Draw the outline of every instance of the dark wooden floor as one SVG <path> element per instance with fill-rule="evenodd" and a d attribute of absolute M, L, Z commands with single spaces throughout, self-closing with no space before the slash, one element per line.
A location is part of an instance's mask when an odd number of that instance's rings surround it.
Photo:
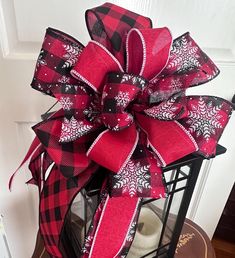
<path fill-rule="evenodd" d="M 224 240 L 217 238 L 213 238 L 212 243 L 213 246 L 215 250 L 216 256 L 216 258 L 235 258 L 235 243 L 228 242 Z"/>

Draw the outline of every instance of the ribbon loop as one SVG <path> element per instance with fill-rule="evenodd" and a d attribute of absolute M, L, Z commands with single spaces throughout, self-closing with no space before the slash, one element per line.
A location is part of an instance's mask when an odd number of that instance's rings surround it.
<path fill-rule="evenodd" d="M 94 109 L 99 111 L 99 103 L 95 103 L 95 97 L 92 91 L 88 85 L 81 86 L 65 84 L 60 87 L 52 87 L 51 90 L 53 94 L 58 100 L 64 112 L 64 117 L 62 122 L 61 133 L 60 137 L 59 142 L 70 142 L 75 140 L 99 128 L 100 124 L 96 116 L 93 112 Z"/>
<path fill-rule="evenodd" d="M 177 120 L 185 116 L 187 112 L 185 102 L 185 97 L 181 96 L 183 95 L 182 92 L 180 94 L 176 94 L 167 100 L 161 102 L 157 105 L 151 107 L 145 110 L 144 111 L 145 114 L 156 119 L 169 121 L 170 120 Z"/>
<path fill-rule="evenodd" d="M 122 67 L 116 58 L 105 48 L 97 42 L 92 41 L 88 43 L 85 49 L 84 49 L 75 66 L 71 71 L 71 75 L 75 78 L 82 81 L 88 85 L 96 92 L 101 93 L 104 85 L 107 73 L 113 71 L 123 71 Z M 86 68 L 89 67 L 89 69 Z"/>
<path fill-rule="evenodd" d="M 175 121 L 162 121 L 155 119 L 150 118 L 144 115 L 138 114 L 136 116 L 139 124 L 142 129 L 147 135 L 148 143 L 153 151 L 158 157 L 161 162 L 161 165 L 164 166 L 198 150 L 197 143 L 187 130 L 181 126 Z"/>
<path fill-rule="evenodd" d="M 124 65 L 124 61 L 125 45 L 126 35 L 131 28 L 151 28 L 152 24 L 151 19 L 135 13 L 110 3 L 106 3 L 98 7 L 86 11 L 86 21 L 88 30 L 91 38 L 99 42 L 113 54 L 118 60 L 123 67 Z"/>
<path fill-rule="evenodd" d="M 170 50 L 172 42 L 172 37 L 170 32 L 168 28 L 150 29 L 143 29 L 139 30 L 135 28 L 129 31 L 127 38 L 126 46 L 127 52 L 127 71 L 132 73 L 141 75 L 150 80 L 158 75 L 163 69 L 167 63 Z"/>
<path fill-rule="evenodd" d="M 48 28 L 43 42 L 42 48 L 39 55 L 36 65 L 34 76 L 31 85 L 34 89 L 38 90 L 46 94 L 54 96 L 51 90 L 51 86 L 59 87 L 64 84 L 68 84 L 77 85 L 78 83 L 69 73 L 71 69 L 77 61 L 83 49 L 83 45 L 77 40 L 65 33 L 58 30 L 52 28 Z"/>
<path fill-rule="evenodd" d="M 185 89 L 205 83 L 215 78 L 219 73 L 219 69 L 214 63 L 200 48 L 197 44 L 192 38 L 189 33 L 185 33 L 179 37 L 174 40 L 172 46 L 170 53 L 169 59 L 166 66 L 160 74 L 150 80 L 151 83 L 150 86 L 146 92 L 151 98 L 156 97 L 161 97 L 160 101 L 161 100 L 165 100 L 175 93 Z"/>
<path fill-rule="evenodd" d="M 178 122 L 190 133 L 197 143 L 199 148 L 199 151 L 203 156 L 208 157 L 214 156 L 216 152 L 216 148 L 217 144 L 230 117 L 233 109 L 231 103 L 223 99 L 218 97 L 208 96 L 187 96 L 187 115 L 182 119 Z"/>
<path fill-rule="evenodd" d="M 61 109 L 47 120 L 40 123 L 34 126 L 33 129 L 37 136 L 40 141 L 52 159 L 58 167 L 62 174 L 66 177 L 72 177 L 77 175 L 84 171 L 88 167 L 91 162 L 86 155 L 87 150 L 89 146 L 89 142 L 94 140 L 94 137 L 91 141 L 91 134 L 88 136 L 86 135 L 80 138 L 75 141 L 61 144 L 59 141 L 61 136 L 61 127 L 62 125 L 63 113 Z"/>

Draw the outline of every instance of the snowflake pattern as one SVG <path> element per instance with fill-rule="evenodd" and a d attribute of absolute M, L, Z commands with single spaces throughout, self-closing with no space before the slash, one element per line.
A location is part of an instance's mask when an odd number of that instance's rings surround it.
<path fill-rule="evenodd" d="M 65 76 L 64 74 L 62 77 L 58 79 L 58 82 L 62 83 L 66 83 L 65 84 L 70 82 L 70 78 Z"/>
<path fill-rule="evenodd" d="M 120 125 L 119 124 L 115 124 L 117 125 L 113 127 L 112 130 L 115 131 L 119 131 L 120 129 Z"/>
<path fill-rule="evenodd" d="M 132 242 L 134 239 L 136 224 L 138 224 L 134 221 L 135 222 L 132 222 L 131 226 L 126 239 L 128 242 Z"/>
<path fill-rule="evenodd" d="M 66 59 L 64 64 L 63 64 L 62 68 L 68 68 L 74 66 L 78 59 L 78 57 L 80 54 L 82 50 L 82 48 L 78 46 L 74 45 L 63 45 L 64 48 L 66 52 L 66 53 L 62 56 Z"/>
<path fill-rule="evenodd" d="M 201 96 L 200 98 L 197 106 L 192 105 L 192 109 L 189 113 L 189 120 L 186 122 L 190 125 L 189 129 L 188 129 L 190 133 L 196 133 L 196 137 L 202 136 L 208 141 L 211 136 L 211 135 L 216 134 L 216 129 L 223 128 L 223 127 L 219 120 L 222 116 L 219 113 L 221 109 L 221 106 L 213 106 L 212 102 L 206 103 Z"/>
<path fill-rule="evenodd" d="M 215 67 L 215 68 L 212 72 L 211 74 L 206 74 L 206 76 L 208 80 L 212 80 L 218 73 L 219 71 L 217 67 Z"/>
<path fill-rule="evenodd" d="M 122 192 L 124 193 L 128 192 L 129 196 L 131 197 L 135 196 L 137 192 L 138 192 L 142 193 L 144 189 L 151 189 L 150 180 L 150 176 L 148 173 L 150 165 L 141 166 L 139 162 L 135 164 L 134 162 L 130 160 L 126 165 L 126 166 L 121 169 L 118 173 L 114 175 L 114 179 L 115 183 L 114 185 L 114 189 L 121 189 L 122 187 Z"/>
<path fill-rule="evenodd" d="M 36 72 L 37 70 L 40 66 L 44 66 L 47 65 L 47 61 L 46 63 L 45 59 L 43 59 L 44 50 L 41 50 L 38 58 L 36 64 Z"/>
<path fill-rule="evenodd" d="M 175 96 L 162 103 L 157 106 L 154 106 L 144 111 L 147 115 L 156 119 L 163 120 L 171 120 L 175 119 L 176 115 L 177 115 L 176 111 L 180 108 L 174 105 L 176 101 L 177 96 Z"/>
<path fill-rule="evenodd" d="M 143 78 L 139 77 L 138 77 L 135 75 L 128 74 L 124 74 L 122 77 L 121 83 L 130 83 L 136 85 L 140 85 L 143 90 L 144 86 L 145 88 L 146 82 Z"/>
<path fill-rule="evenodd" d="M 169 62 L 167 66 L 168 69 L 176 68 L 178 72 L 184 71 L 189 69 L 190 70 L 196 67 L 197 67 L 201 66 L 198 60 L 199 57 L 198 52 L 199 48 L 196 46 L 192 46 L 192 42 L 188 42 L 185 36 L 181 37 L 181 38 L 174 42 L 170 55 Z"/>
<path fill-rule="evenodd" d="M 115 96 L 115 99 L 117 103 L 117 107 L 118 106 L 126 107 L 130 101 L 129 92 L 127 92 L 119 91 L 117 96 Z"/>
<path fill-rule="evenodd" d="M 64 110 L 65 110 L 69 111 L 73 105 L 73 103 L 69 97 L 61 97 L 59 101 L 59 102 Z"/>
<path fill-rule="evenodd" d="M 105 91 L 103 91 L 101 101 L 102 106 L 104 104 L 104 100 L 108 95 L 109 94 Z"/>
<path fill-rule="evenodd" d="M 173 92 L 177 92 L 181 90 L 183 85 L 181 81 L 180 82 L 180 78 L 176 78 L 178 79 L 172 79 L 170 83 L 170 87 Z"/>
<path fill-rule="evenodd" d="M 93 240 L 93 236 L 87 236 L 85 239 L 84 245 L 82 249 L 82 253 L 87 254 L 89 254 L 89 250 L 91 247 L 92 242 Z"/>
<path fill-rule="evenodd" d="M 66 118 L 65 118 L 63 123 L 62 124 L 61 134 L 59 142 L 68 142 L 73 141 L 82 136 L 88 133 L 94 127 L 91 125 L 84 124 L 84 122 L 83 121 L 79 121 L 79 122 L 72 116 L 70 120 Z"/>

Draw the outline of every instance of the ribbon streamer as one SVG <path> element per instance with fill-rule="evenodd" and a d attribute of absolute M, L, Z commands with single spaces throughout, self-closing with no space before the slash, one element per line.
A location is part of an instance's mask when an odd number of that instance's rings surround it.
<path fill-rule="evenodd" d="M 29 149 L 32 155 L 29 166 L 33 178 L 28 182 L 38 185 L 40 193 L 40 229 L 47 251 L 53 257 L 63 257 L 58 247 L 64 219 L 74 197 L 91 179 L 93 175 L 103 169 L 109 170 L 109 179 L 104 182 L 101 201 L 95 214 L 83 248 L 83 257 L 101 258 L 125 257 L 133 240 L 130 234 L 134 232 L 142 197 L 163 198 L 166 192 L 161 168 L 195 151 L 208 158 L 214 156 L 217 143 L 228 121 L 232 111 L 232 105 L 227 101 L 218 97 L 208 96 L 186 96 L 186 89 L 210 81 L 219 74 L 219 70 L 208 56 L 204 53 L 187 32 L 173 41 L 169 28 L 153 28 L 150 19 L 110 3 L 86 11 L 86 22 L 92 40 L 85 47 L 74 38 L 57 30 L 48 27 L 36 66 L 32 87 L 57 99 L 61 105 L 61 109 L 45 120 L 33 127 L 39 142 L 36 150 Z M 49 177 L 45 180 L 45 174 L 50 165 L 52 166 Z M 28 154 L 23 163 L 29 158 Z"/>

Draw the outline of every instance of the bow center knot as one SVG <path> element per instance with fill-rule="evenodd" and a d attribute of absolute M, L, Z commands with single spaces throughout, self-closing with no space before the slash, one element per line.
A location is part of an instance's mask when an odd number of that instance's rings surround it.
<path fill-rule="evenodd" d="M 131 125 L 133 122 L 134 109 L 132 109 L 132 105 L 136 100 L 139 93 L 145 88 L 149 81 L 140 76 L 126 73 L 118 73 L 110 72 L 107 77 L 107 81 L 103 89 L 101 104 L 102 106 L 102 111 L 101 118 L 103 123 L 111 130 L 118 131 L 127 127 Z"/>

